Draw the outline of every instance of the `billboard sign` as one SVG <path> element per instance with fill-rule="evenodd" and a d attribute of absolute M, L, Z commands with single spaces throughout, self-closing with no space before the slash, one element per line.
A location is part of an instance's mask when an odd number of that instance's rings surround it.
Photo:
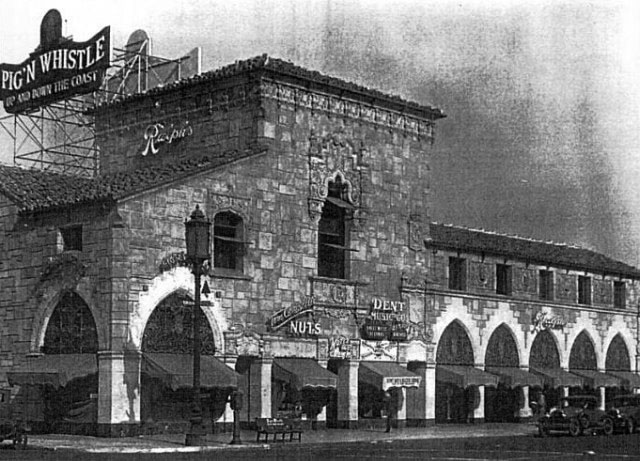
<path fill-rule="evenodd" d="M 9 113 L 21 113 L 30 111 L 51 103 L 77 95 L 89 93 L 99 89 L 110 63 L 111 53 L 110 28 L 106 27 L 89 40 L 84 42 L 76 42 L 60 37 L 50 43 L 40 45 L 22 64 L 0 64 L 0 94 L 5 110 Z"/>

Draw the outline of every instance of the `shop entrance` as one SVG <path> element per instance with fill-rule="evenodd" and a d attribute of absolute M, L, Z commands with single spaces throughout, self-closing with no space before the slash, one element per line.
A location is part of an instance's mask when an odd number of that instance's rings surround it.
<path fill-rule="evenodd" d="M 185 292 L 175 292 L 160 302 L 151 315 L 145 329 L 142 342 L 141 385 L 141 419 L 147 432 L 183 432 L 188 425 L 192 412 L 193 393 L 192 389 L 193 375 L 193 302 Z M 213 357 L 216 351 L 212 330 L 201 309 L 200 329 L 201 347 L 201 402 L 204 427 L 209 427 L 222 416 L 230 393 L 236 384 L 233 371 Z"/>
<path fill-rule="evenodd" d="M 485 422 L 514 422 L 520 410 L 522 389 L 520 385 L 511 383 L 501 380 L 497 387 L 485 387 Z M 490 367 L 511 368 L 518 370 L 519 366 L 519 361 L 516 343 L 510 330 L 504 325 L 500 325 L 489 338 L 485 360 L 485 367 L 490 370 Z"/>
<path fill-rule="evenodd" d="M 477 388 L 454 383 L 443 378 L 441 369 L 436 368 L 436 411 L 435 418 L 437 423 L 451 423 L 470 422 L 473 411 Z M 444 331 L 438 345 L 436 356 L 437 365 L 463 365 L 473 367 L 474 363 L 472 344 L 463 326 L 455 320 Z"/>

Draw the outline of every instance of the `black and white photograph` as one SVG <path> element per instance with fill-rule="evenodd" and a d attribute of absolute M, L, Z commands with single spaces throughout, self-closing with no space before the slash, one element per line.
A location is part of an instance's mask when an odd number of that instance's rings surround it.
<path fill-rule="evenodd" d="M 514 460 L 639 460 L 640 456 L 640 2 L 633 0 L 91 0 L 1 1 L 0 65 L 0 459 L 25 460 Z"/>

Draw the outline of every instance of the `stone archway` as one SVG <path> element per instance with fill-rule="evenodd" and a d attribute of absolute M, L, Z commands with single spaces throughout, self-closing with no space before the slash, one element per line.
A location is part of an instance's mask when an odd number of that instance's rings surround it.
<path fill-rule="evenodd" d="M 605 369 L 608 371 L 631 371 L 631 362 L 629 352 L 625 342 L 621 335 L 617 334 L 611 342 L 607 351 L 605 365 Z"/>
<path fill-rule="evenodd" d="M 576 369 L 591 370 L 597 370 L 597 362 L 594 344 L 588 334 L 583 330 L 576 338 L 571 349 L 569 359 L 569 369 L 572 370 Z"/>
<path fill-rule="evenodd" d="M 533 341 L 530 352 L 529 365 L 532 368 L 537 368 L 541 369 L 546 368 L 560 368 L 561 366 L 560 356 L 555 338 L 553 336 L 549 331 L 543 330 L 537 334 Z"/>
<path fill-rule="evenodd" d="M 496 388 L 490 387 L 485 388 L 485 420 L 488 422 L 511 422 L 515 421 L 515 416 L 519 408 L 520 388 L 507 386 L 500 383 Z M 496 328 L 490 337 L 488 343 L 485 356 L 485 367 L 519 367 L 519 358 L 516 343 L 512 332 L 504 323 Z M 518 402 L 518 407 L 514 406 Z"/>
<path fill-rule="evenodd" d="M 182 431 L 192 416 L 193 384 L 193 301 L 190 295 L 183 290 L 178 290 L 164 298 L 156 307 L 149 317 L 141 341 L 142 361 L 140 381 L 140 416 L 143 423 L 152 425 L 148 430 L 160 430 L 157 424 L 170 427 L 171 431 Z M 228 389 L 212 389 L 201 392 L 201 400 L 204 422 L 213 422 L 221 416 L 228 396 Z M 200 309 L 200 324 L 201 383 L 206 375 L 206 364 L 217 352 L 213 329 L 207 321 L 203 309 Z"/>
<path fill-rule="evenodd" d="M 28 383 L 22 383 L 16 399 L 26 408 L 27 417 L 37 429 L 57 432 L 80 431 L 92 431 L 97 420 L 98 373 L 97 358 L 99 347 L 98 332 L 94 317 L 88 305 L 79 294 L 71 290 L 64 290 L 55 297 L 55 303 L 46 319 L 46 327 L 39 334 L 41 341 L 40 351 L 43 355 L 32 358 L 33 375 Z"/>
<path fill-rule="evenodd" d="M 466 421 L 474 398 L 473 389 L 461 387 L 445 381 L 439 377 L 440 372 L 436 366 L 436 390 L 435 394 L 436 408 L 435 414 L 436 422 L 462 422 Z M 474 365 L 474 357 L 472 343 L 464 327 L 459 321 L 455 320 L 449 324 L 443 332 L 438 343 L 436 354 L 436 365 Z"/>

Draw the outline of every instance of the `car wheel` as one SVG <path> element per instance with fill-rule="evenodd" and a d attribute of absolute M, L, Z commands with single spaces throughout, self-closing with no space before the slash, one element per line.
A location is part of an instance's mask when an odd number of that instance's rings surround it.
<path fill-rule="evenodd" d="M 613 421 L 609 418 L 604 418 L 602 422 L 602 425 L 603 433 L 608 436 L 613 434 L 614 430 L 614 426 Z"/>
<path fill-rule="evenodd" d="M 579 420 L 575 419 L 571 419 L 569 423 L 569 433 L 572 437 L 576 437 L 582 434 L 582 428 Z"/>
<path fill-rule="evenodd" d="M 634 433 L 636 428 L 635 423 L 635 422 L 632 418 L 628 418 L 626 422 L 626 433 L 631 434 L 633 434 Z"/>
<path fill-rule="evenodd" d="M 585 415 L 581 415 L 579 419 L 582 429 L 585 430 L 589 428 L 589 419 Z"/>

